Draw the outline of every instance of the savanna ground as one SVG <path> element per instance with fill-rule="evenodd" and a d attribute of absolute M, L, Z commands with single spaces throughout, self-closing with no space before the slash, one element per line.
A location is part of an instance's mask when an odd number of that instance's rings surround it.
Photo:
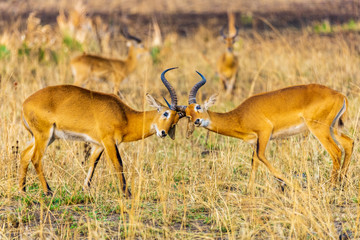
<path fill-rule="evenodd" d="M 82 184 L 86 176 L 88 148 L 78 142 L 56 141 L 47 150 L 43 160 L 47 179 L 54 192 L 54 196 L 43 196 L 35 170 L 30 163 L 27 181 L 27 194 L 19 194 L 17 176 L 20 152 L 31 138 L 21 123 L 21 103 L 32 93 L 46 86 L 73 83 L 69 60 L 83 51 L 100 53 L 100 46 L 91 28 L 74 31 L 59 28 L 56 23 L 46 26 L 33 18 L 28 26 L 22 21 L 13 21 L 2 29 L 0 40 L 0 239 L 118 239 L 122 238 L 155 239 L 359 239 L 359 193 L 359 154 L 360 57 L 360 22 L 351 19 L 337 24 L 327 21 L 313 22 L 299 28 L 290 27 L 278 29 L 265 19 L 261 21 L 266 28 L 259 30 L 252 28 L 241 28 L 234 48 L 239 57 L 239 72 L 235 94 L 230 98 L 221 97 L 212 110 L 223 111 L 230 110 L 252 94 L 280 88 L 295 84 L 320 83 L 344 93 L 349 98 L 348 117 L 344 131 L 355 140 L 354 151 L 345 186 L 333 189 L 329 183 L 332 161 L 320 143 L 310 134 L 272 141 L 268 146 L 267 155 L 273 165 L 292 181 L 303 187 L 296 190 L 287 187 L 283 193 L 278 183 L 264 166 L 259 167 L 256 182 L 256 197 L 251 197 L 246 192 L 251 166 L 252 147 L 240 140 L 211 133 L 205 147 L 206 129 L 197 129 L 189 140 L 185 138 L 186 120 L 182 119 L 178 125 L 175 142 L 168 138 L 163 139 L 153 136 L 141 141 L 119 145 L 126 170 L 125 174 L 133 194 L 131 199 L 124 198 L 110 163 L 104 158 L 99 162 L 90 191 L 82 191 Z M 223 22 L 218 21 L 218 28 L 208 27 L 198 22 L 196 30 L 186 34 L 179 34 L 164 22 L 159 25 L 167 29 L 163 34 L 163 46 L 151 48 L 151 54 L 141 57 L 139 67 L 121 84 L 121 93 L 126 103 L 136 109 L 150 109 L 143 98 L 148 91 L 159 99 L 169 94 L 160 81 L 160 72 L 169 67 L 180 67 L 166 75 L 179 94 L 179 104 L 186 104 L 189 90 L 200 79 L 195 70 L 200 71 L 209 81 L 199 92 L 198 102 L 220 90 L 214 62 L 225 49 L 218 32 Z M 110 41 L 103 44 L 111 50 L 102 54 L 119 58 L 126 54 L 125 39 L 116 31 L 112 31 Z M 111 86 L 102 82 L 95 88 L 111 92 Z M 147 34 L 139 35 L 150 48 L 151 40 Z M 131 26 L 129 32 L 136 32 L 136 26 Z M 241 21 L 254 21 L 248 16 Z M 211 150 L 203 155 L 205 149 Z"/>

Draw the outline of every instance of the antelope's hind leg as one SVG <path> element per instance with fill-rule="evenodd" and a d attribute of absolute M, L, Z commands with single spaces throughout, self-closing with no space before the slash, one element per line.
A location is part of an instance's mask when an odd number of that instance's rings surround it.
<path fill-rule="evenodd" d="M 339 169 L 340 171 L 341 158 L 342 154 L 341 150 L 337 145 L 335 141 L 331 135 L 331 129 L 330 124 L 325 124 L 321 122 L 307 121 L 306 122 L 306 123 L 309 129 L 320 142 L 332 158 L 333 166 L 331 177 L 331 183 L 334 187 L 338 179 Z M 345 151 L 349 151 L 349 148 L 348 150 Z"/>
<path fill-rule="evenodd" d="M 339 134 L 336 129 L 334 132 L 336 139 L 343 148 L 344 150 L 344 158 L 343 162 L 341 166 L 340 175 L 340 182 L 346 179 L 347 172 L 349 167 L 352 154 L 353 150 L 354 140 L 347 136 L 341 133 Z"/>
<path fill-rule="evenodd" d="M 28 169 L 28 166 L 30 162 L 34 151 L 35 144 L 34 137 L 31 142 L 28 145 L 21 153 L 19 169 L 19 191 L 25 192 L 26 190 L 26 177 Z"/>
<path fill-rule="evenodd" d="M 45 152 L 46 148 L 51 142 L 50 138 L 44 137 L 40 137 L 37 139 L 36 135 L 35 138 L 35 146 L 34 153 L 31 159 L 39 178 L 42 185 L 44 191 L 47 195 L 51 195 L 52 191 L 49 186 L 46 180 L 43 169 L 42 162 L 42 158 Z"/>
<path fill-rule="evenodd" d="M 42 158 L 45 152 L 46 148 L 52 141 L 47 136 L 43 136 L 41 135 L 34 135 L 34 142 L 30 143 L 26 149 L 21 153 L 21 157 L 19 171 L 19 186 L 21 191 L 26 191 L 25 181 L 26 183 L 26 177 L 28 166 L 31 159 L 38 176 L 43 189 L 46 194 L 51 194 L 52 192 L 46 180 L 43 169 L 42 162 Z"/>

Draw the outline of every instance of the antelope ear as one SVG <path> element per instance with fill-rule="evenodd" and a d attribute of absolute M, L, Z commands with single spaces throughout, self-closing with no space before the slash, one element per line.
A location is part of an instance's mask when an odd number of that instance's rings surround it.
<path fill-rule="evenodd" d="M 218 96 L 218 93 L 216 93 L 211 96 L 209 98 L 204 104 L 204 106 L 205 110 L 206 110 L 215 104 L 216 101 Z"/>
<path fill-rule="evenodd" d="M 173 140 L 175 139 L 175 135 L 176 125 L 174 125 L 169 129 L 168 133 L 169 137 Z"/>
<path fill-rule="evenodd" d="M 147 93 L 146 95 L 146 99 L 150 106 L 156 108 L 158 111 L 159 113 L 161 110 L 164 106 L 158 101 L 151 96 L 151 95 Z"/>

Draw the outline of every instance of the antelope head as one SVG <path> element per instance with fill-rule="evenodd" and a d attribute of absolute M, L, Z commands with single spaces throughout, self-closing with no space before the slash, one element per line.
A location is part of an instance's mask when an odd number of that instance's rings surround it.
<path fill-rule="evenodd" d="M 176 68 L 169 68 L 162 72 L 161 79 L 163 83 L 169 91 L 171 100 L 171 104 L 167 101 L 165 97 L 163 97 L 168 107 L 166 107 L 152 97 L 151 95 L 147 94 L 147 99 L 150 105 L 151 106 L 156 108 L 159 114 L 155 118 L 153 122 L 152 126 L 156 131 L 157 136 L 162 137 L 166 137 L 168 134 L 170 138 L 174 140 L 175 138 L 175 133 L 176 125 L 179 120 L 180 119 L 185 116 L 185 110 L 186 106 L 177 106 L 178 99 L 175 90 L 165 77 L 165 73 Z"/>
<path fill-rule="evenodd" d="M 136 57 L 139 58 L 142 54 L 146 54 L 148 53 L 148 49 L 142 44 L 142 40 L 139 38 L 132 35 L 128 32 L 128 28 L 126 26 L 121 29 L 121 34 L 128 40 L 126 44 L 128 48 L 133 47 L 135 47 L 136 51 Z"/>
<path fill-rule="evenodd" d="M 202 80 L 195 84 L 193 87 L 190 92 L 188 101 L 188 105 L 185 110 L 185 114 L 188 119 L 189 119 L 187 133 L 187 138 L 191 135 L 194 130 L 194 126 L 201 127 L 207 127 L 210 123 L 210 119 L 209 115 L 207 111 L 216 101 L 217 97 L 217 94 L 212 95 L 203 105 L 198 104 L 196 101 L 196 96 L 199 89 L 201 87 L 206 83 L 206 79 L 205 78 L 202 74 L 197 71 L 196 72 L 201 76 Z"/>
<path fill-rule="evenodd" d="M 220 34 L 223 38 L 226 44 L 227 50 L 231 52 L 233 48 L 233 45 L 238 34 L 238 29 L 236 26 L 236 33 L 231 36 L 227 36 L 224 34 L 224 30 L 225 26 L 223 26 L 220 31 Z"/>

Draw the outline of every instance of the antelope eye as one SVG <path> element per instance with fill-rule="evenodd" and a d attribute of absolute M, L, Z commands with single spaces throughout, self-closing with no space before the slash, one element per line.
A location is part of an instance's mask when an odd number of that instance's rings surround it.
<path fill-rule="evenodd" d="M 163 116 L 166 117 L 168 117 L 169 113 L 168 112 L 164 112 Z"/>
<path fill-rule="evenodd" d="M 198 104 L 196 107 L 196 110 L 200 110 L 201 108 L 200 104 L 199 106 Z"/>

